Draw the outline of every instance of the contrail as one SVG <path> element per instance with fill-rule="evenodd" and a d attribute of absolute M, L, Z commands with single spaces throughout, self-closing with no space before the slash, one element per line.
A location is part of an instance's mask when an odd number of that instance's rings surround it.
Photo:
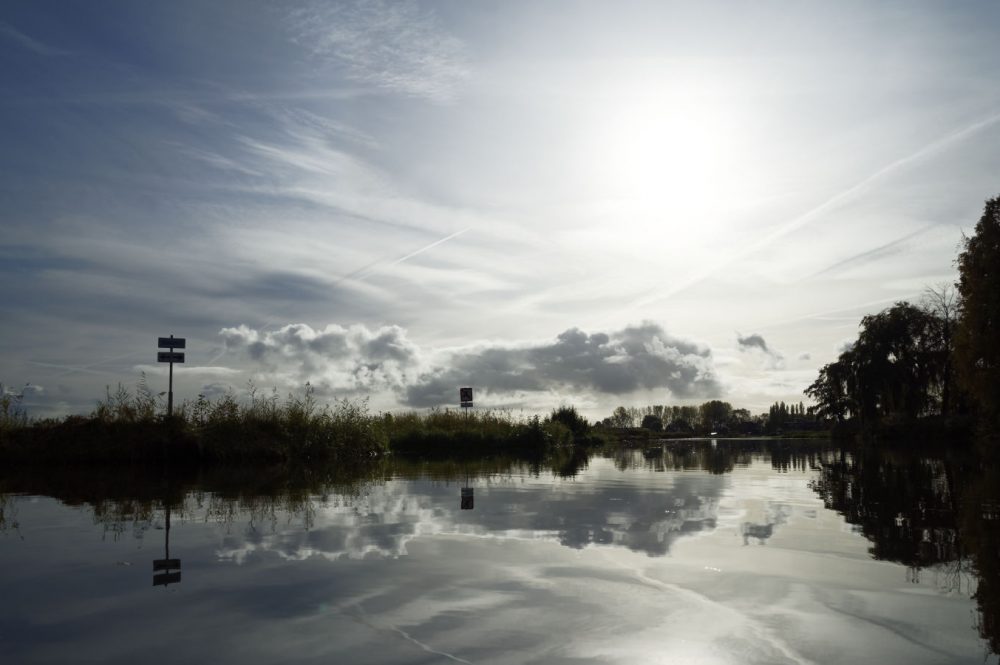
<path fill-rule="evenodd" d="M 102 374 L 107 372 L 101 372 L 90 369 L 110 362 L 136 355 L 141 352 L 137 351 L 132 352 L 109 358 L 91 364 L 78 366 L 50 363 L 46 363 L 28 360 L 28 364 L 50 368 L 68 370 L 57 376 L 63 376 L 77 372 L 82 372 L 96 374 Z"/>
<path fill-rule="evenodd" d="M 391 263 L 390 265 L 396 265 L 416 256 L 437 246 L 445 242 L 455 238 L 469 231 L 471 227 L 467 227 L 438 240 L 400 258 Z"/>
<path fill-rule="evenodd" d="M 207 365 L 213 365 L 217 361 L 223 357 L 227 352 L 225 345 L 223 345 L 219 353 L 210 359 L 207 363 Z M 263 331 L 263 327 L 261 330 Z"/>
<path fill-rule="evenodd" d="M 812 279 L 831 272 L 843 267 L 863 262 L 874 258 L 878 258 L 893 248 L 906 242 L 934 228 L 938 224 L 932 223 L 922 227 L 915 231 L 882 245 L 853 255 L 845 259 L 840 260 L 802 279 L 805 280 Z"/>
<path fill-rule="evenodd" d="M 392 266 L 397 265 L 431 249 L 443 243 L 451 240 L 471 230 L 471 227 L 467 227 L 437 240 L 410 253 L 400 257 L 388 264 Z M 383 264 L 387 259 L 382 258 L 372 262 L 337 279 L 332 283 L 335 285 L 352 278 L 363 279 L 374 271 L 374 269 Z"/>
<path fill-rule="evenodd" d="M 40 362 L 28 360 L 27 363 L 35 366 L 54 369 L 67 370 L 56 376 L 64 376 L 72 373 L 81 372 L 100 375 L 108 373 L 101 371 L 93 370 L 86 367 L 77 367 L 66 365 Z"/>
<path fill-rule="evenodd" d="M 754 329 L 763 329 L 774 328 L 800 321 L 819 318 L 830 315 L 870 308 L 892 302 L 897 302 L 901 300 L 905 300 L 905 297 L 896 295 L 892 297 L 880 299 L 859 304 L 845 307 L 802 315 L 780 321 L 755 325 Z M 860 325 L 860 318 L 857 323 Z"/>
<path fill-rule="evenodd" d="M 844 190 L 804 213 L 790 220 L 757 241 L 745 246 L 728 257 L 718 261 L 667 291 L 650 294 L 633 302 L 631 308 L 642 307 L 677 294 L 706 279 L 725 267 L 758 251 L 786 235 L 802 227 L 865 191 L 874 183 L 927 156 L 945 149 L 1000 121 L 1000 112 L 973 123 L 964 128 L 946 135 L 924 146 L 919 149 L 884 166 L 852 186 Z"/>
<path fill-rule="evenodd" d="M 397 265 L 455 238 L 460 236 L 469 231 L 473 227 L 467 227 L 448 235 L 392 261 L 388 265 L 393 266 Z M 380 258 L 338 278 L 332 281 L 331 285 L 335 286 L 347 280 L 352 279 L 362 280 L 374 271 L 379 266 L 385 264 L 388 258 Z M 272 318 L 259 329 L 261 333 L 275 322 Z M 211 360 L 210 364 L 223 356 L 226 352 L 225 347 L 221 352 Z"/>

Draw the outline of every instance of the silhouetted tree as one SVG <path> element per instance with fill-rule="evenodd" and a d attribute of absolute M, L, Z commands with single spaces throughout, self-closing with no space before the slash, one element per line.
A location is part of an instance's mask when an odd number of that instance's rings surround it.
<path fill-rule="evenodd" d="M 933 318 L 926 312 L 906 302 L 900 302 L 878 314 L 863 317 L 858 341 L 854 348 L 857 389 L 857 399 L 862 420 L 876 423 L 883 415 L 896 414 L 911 419 L 928 412 L 933 405 L 933 386 L 939 375 L 933 352 Z"/>
<path fill-rule="evenodd" d="M 816 402 L 814 412 L 817 417 L 823 419 L 833 418 L 840 422 L 856 412 L 857 405 L 853 397 L 854 376 L 853 371 L 853 353 L 849 350 L 841 354 L 837 361 L 828 364 L 821 368 L 818 377 L 804 392 Z"/>
<path fill-rule="evenodd" d="M 648 414 L 643 417 L 641 424 L 641 427 L 655 432 L 660 432 L 663 428 L 662 419 L 655 415 Z"/>
<path fill-rule="evenodd" d="M 629 409 L 623 406 L 619 406 L 614 411 L 610 419 L 611 426 L 617 428 L 629 428 L 634 426 L 634 421 Z"/>
<path fill-rule="evenodd" d="M 927 287 L 922 298 L 922 307 L 930 315 L 931 335 L 929 352 L 934 356 L 934 362 L 940 375 L 940 410 L 942 415 L 947 416 L 951 414 L 955 379 L 952 367 L 952 360 L 954 348 L 954 335 L 957 322 L 958 300 L 955 288 L 949 284 L 942 284 L 936 287 Z"/>
<path fill-rule="evenodd" d="M 700 405 L 699 410 L 700 421 L 705 428 L 712 429 L 720 425 L 724 425 L 727 421 L 732 410 L 732 405 L 727 402 L 716 400 L 711 400 Z"/>
<path fill-rule="evenodd" d="M 574 406 L 560 406 L 551 413 L 550 420 L 554 422 L 559 422 L 566 426 L 575 436 L 582 436 L 587 433 L 589 426 L 587 419 L 579 414 Z"/>
<path fill-rule="evenodd" d="M 778 433 L 783 430 L 789 418 L 789 411 L 784 402 L 775 402 L 769 409 L 765 426 L 766 432 L 770 434 Z"/>
<path fill-rule="evenodd" d="M 938 411 L 948 369 L 948 349 L 942 346 L 944 324 L 931 310 L 918 308 L 903 301 L 877 314 L 862 318 L 859 339 L 834 362 L 822 367 L 817 380 L 804 391 L 817 402 L 814 411 L 818 417 L 842 420 L 848 415 L 860 417 L 862 423 L 872 426 L 888 415 L 909 420 Z"/>
<path fill-rule="evenodd" d="M 976 407 L 981 419 L 994 434 L 1000 423 L 1000 328 L 1000 197 L 986 201 L 984 212 L 972 236 L 964 239 L 964 248 L 957 260 L 959 272 L 958 292 L 960 296 L 959 321 L 956 333 L 956 355 L 961 385 L 965 388 Z"/>

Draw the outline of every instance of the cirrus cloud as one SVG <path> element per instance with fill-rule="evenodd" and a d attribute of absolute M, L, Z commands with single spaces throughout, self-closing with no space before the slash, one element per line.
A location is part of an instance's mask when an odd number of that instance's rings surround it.
<path fill-rule="evenodd" d="M 436 101 L 446 101 L 451 98 L 458 83 L 466 78 L 465 45 L 461 40 L 445 31 L 433 13 L 411 2 L 383 2 L 379 0 L 363 0 L 345 4 L 320 3 L 293 13 L 291 20 L 292 38 L 318 58 L 331 60 L 343 66 L 349 78 L 385 90 Z"/>

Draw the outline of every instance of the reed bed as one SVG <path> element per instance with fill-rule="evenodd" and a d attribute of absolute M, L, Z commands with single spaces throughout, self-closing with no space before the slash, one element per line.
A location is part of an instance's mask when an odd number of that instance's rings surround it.
<path fill-rule="evenodd" d="M 114 390 L 109 389 L 90 415 L 30 422 L 13 401 L 0 409 L 0 459 L 48 462 L 145 462 L 296 463 L 374 459 L 388 454 L 427 459 L 462 458 L 507 455 L 533 459 L 559 448 L 606 443 L 570 406 L 555 411 L 547 418 L 519 415 L 507 410 L 431 410 L 427 412 L 372 413 L 366 400 L 343 399 L 321 405 L 308 385 L 303 393 L 280 398 L 276 391 L 263 393 L 251 385 L 244 400 L 230 393 L 215 399 L 203 397 L 179 404 L 170 418 L 165 415 L 161 397 L 151 391 L 143 378 L 133 391 L 120 385 Z"/>

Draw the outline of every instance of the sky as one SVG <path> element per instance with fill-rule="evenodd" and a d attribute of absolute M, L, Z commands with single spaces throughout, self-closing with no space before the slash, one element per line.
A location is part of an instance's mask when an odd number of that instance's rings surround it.
<path fill-rule="evenodd" d="M 591 417 L 607 416 L 616 405 L 691 404 L 719 398 L 760 413 L 776 400 L 798 402 L 816 375 L 856 335 L 861 317 L 955 279 L 955 257 L 987 199 L 1000 193 L 999 5 L 995 3 L 885 2 L 256 2 L 5 2 L 0 9 L 0 251 L 0 383 L 24 394 L 30 415 L 88 413 L 109 386 L 135 386 L 142 376 L 157 393 L 167 388 L 166 366 L 156 362 L 156 339 L 171 334 L 187 338 L 186 362 L 175 371 L 176 400 L 246 394 L 248 383 L 283 396 L 311 386 L 321 400 L 368 398 L 373 411 L 457 406 L 459 386 L 473 386 L 477 406 L 535 413 L 572 403 Z"/>

